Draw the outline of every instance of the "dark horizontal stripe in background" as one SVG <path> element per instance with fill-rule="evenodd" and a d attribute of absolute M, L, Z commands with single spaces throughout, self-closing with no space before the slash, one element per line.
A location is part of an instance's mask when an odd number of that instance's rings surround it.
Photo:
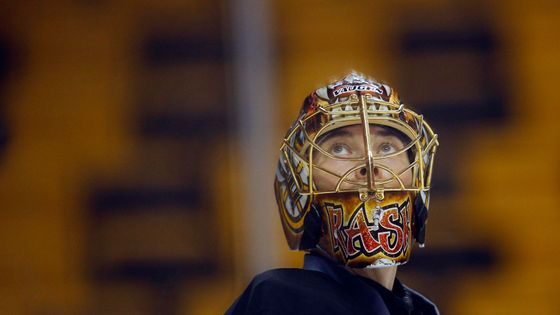
<path fill-rule="evenodd" d="M 192 115 L 168 114 L 160 114 L 156 115 L 147 115 L 141 118 L 140 125 L 140 134 L 144 136 L 153 137 L 187 138 L 196 137 L 209 137 L 226 132 L 230 126 L 228 126 L 228 121 L 226 116 L 222 114 L 208 114 L 196 116 Z"/>
<path fill-rule="evenodd" d="M 184 188 L 115 188 L 98 190 L 93 194 L 91 202 L 93 210 L 99 214 L 117 211 L 128 211 L 147 210 L 167 206 L 173 206 L 191 209 L 195 209 L 200 205 L 201 199 L 201 192 L 195 188 L 188 187 Z"/>
<path fill-rule="evenodd" d="M 474 102 L 470 103 L 466 102 L 451 102 L 443 104 L 438 103 L 424 104 L 417 104 L 418 108 L 422 108 L 422 112 L 425 117 L 429 117 L 429 121 L 438 126 L 445 127 L 449 126 L 453 127 L 465 123 L 490 122 L 502 122 L 507 116 L 507 105 L 503 99 L 496 95 L 486 95 L 485 99 L 480 102 Z"/>
<path fill-rule="evenodd" d="M 172 35 L 165 35 L 159 34 L 145 39 L 142 45 L 143 59 L 147 66 L 154 66 L 171 65 L 179 63 L 207 61 L 212 62 L 223 62 L 225 57 L 224 48 L 224 44 L 221 38 L 209 36 L 202 34 L 200 36 Z"/>
<path fill-rule="evenodd" d="M 104 267 L 99 267 L 94 271 L 96 279 L 104 280 L 138 280 L 156 283 L 180 283 L 182 279 L 191 279 L 195 277 L 201 277 L 211 274 L 216 271 L 217 267 L 215 261 L 205 260 L 131 260 L 121 263 Z"/>
<path fill-rule="evenodd" d="M 473 247 L 431 249 L 419 250 L 415 250 L 412 256 L 411 261 L 406 267 L 406 269 L 415 272 L 428 273 L 436 275 L 441 275 L 445 273 L 463 272 L 467 269 L 477 269 L 486 270 L 495 266 L 499 263 L 495 248 L 483 247 L 471 246 Z"/>
<path fill-rule="evenodd" d="M 406 53 L 415 53 L 457 51 L 469 51 L 488 52 L 493 50 L 496 46 L 496 42 L 493 36 L 485 30 L 470 30 L 466 31 L 439 31 L 409 32 L 403 35 L 401 46 L 402 51 Z"/>

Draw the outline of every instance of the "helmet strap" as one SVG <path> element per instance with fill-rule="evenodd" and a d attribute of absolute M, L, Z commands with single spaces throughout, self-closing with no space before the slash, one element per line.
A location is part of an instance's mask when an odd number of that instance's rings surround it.
<path fill-rule="evenodd" d="M 428 215 L 428 210 L 420 194 L 417 194 L 414 202 L 413 223 L 412 233 L 414 238 L 420 247 L 424 247 L 425 241 L 426 223 Z"/>
<path fill-rule="evenodd" d="M 304 231 L 301 240 L 299 248 L 301 250 L 305 250 L 315 248 L 321 236 L 322 227 L 322 223 L 321 216 L 318 209 L 318 205 L 312 203 L 308 212 L 304 220 Z"/>

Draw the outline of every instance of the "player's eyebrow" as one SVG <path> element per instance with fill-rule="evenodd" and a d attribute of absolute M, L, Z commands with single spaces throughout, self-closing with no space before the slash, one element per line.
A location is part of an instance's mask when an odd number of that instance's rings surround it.
<path fill-rule="evenodd" d="M 346 128 L 342 127 L 344 128 L 339 128 L 322 135 L 317 139 L 316 143 L 320 145 L 326 141 L 333 138 L 349 138 L 355 135 L 355 134 L 351 132 Z M 406 139 L 404 135 L 400 135 L 398 131 L 392 129 L 392 128 L 385 126 L 378 126 L 374 134 L 378 137 L 392 137 L 400 140 L 403 144 L 406 143 Z"/>
<path fill-rule="evenodd" d="M 392 136 L 398 138 L 399 138 L 397 134 L 391 130 L 384 128 L 380 128 L 376 133 L 378 134 L 376 135 L 387 137 Z"/>
<path fill-rule="evenodd" d="M 353 134 L 344 128 L 339 128 L 320 136 L 317 141 L 317 144 L 321 144 L 326 141 L 332 138 L 339 137 L 351 137 L 352 135 Z"/>

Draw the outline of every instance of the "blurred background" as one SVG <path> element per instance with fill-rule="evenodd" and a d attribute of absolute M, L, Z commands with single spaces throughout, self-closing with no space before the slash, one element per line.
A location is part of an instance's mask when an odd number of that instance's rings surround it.
<path fill-rule="evenodd" d="M 426 248 L 415 249 L 411 262 L 399 270 L 399 278 L 437 302 L 443 314 L 560 314 L 560 302 L 555 292 L 559 282 L 560 162 L 559 128 L 560 6 L 556 1 L 463 1 L 201 0 L 84 0 L 34 1 L 1 1 L 0 16 L 0 314 L 222 314 L 255 274 L 274 267 L 300 267 L 303 254 L 286 249 L 271 187 L 280 141 L 307 93 L 354 68 L 397 86 L 403 100 L 425 115 L 440 135 Z"/>

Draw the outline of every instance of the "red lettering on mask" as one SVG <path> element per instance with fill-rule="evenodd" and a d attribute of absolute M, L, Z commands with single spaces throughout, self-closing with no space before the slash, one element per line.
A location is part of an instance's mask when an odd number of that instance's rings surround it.
<path fill-rule="evenodd" d="M 368 218 L 364 203 L 362 204 L 354 212 L 346 225 L 343 217 L 344 210 L 341 205 L 329 204 L 325 204 L 331 230 L 331 242 L 334 252 L 341 250 L 349 260 L 360 255 L 371 256 L 381 252 L 390 257 L 397 257 L 407 250 L 409 237 L 408 214 L 409 201 L 408 200 L 400 205 L 396 204 L 385 206 L 381 212 L 378 226 L 377 227 L 372 218 Z"/>
<path fill-rule="evenodd" d="M 351 256 L 355 255 L 361 250 L 369 254 L 373 253 L 380 245 L 378 241 L 375 240 L 371 233 L 366 220 L 365 209 L 363 205 L 354 213 L 347 227 L 343 231 L 346 236 L 346 253 Z M 355 246 L 356 242 L 360 245 Z"/>
<path fill-rule="evenodd" d="M 388 210 L 384 212 L 382 217 L 380 221 L 380 225 L 384 228 L 384 231 L 379 233 L 378 235 L 381 245 L 383 249 L 387 254 L 392 255 L 399 253 L 401 251 L 404 239 L 403 230 L 400 226 L 393 224 L 392 221 L 398 221 L 402 219 L 399 218 L 399 214 L 396 208 Z M 393 240 L 391 243 L 391 237 Z"/>
<path fill-rule="evenodd" d="M 343 246 L 342 241 L 340 234 L 340 230 L 342 225 L 343 217 L 342 218 L 343 211 L 341 206 L 335 206 L 330 204 L 326 204 L 327 213 L 332 231 L 331 236 L 331 243 L 333 246 L 333 252 L 338 251 Z"/>

